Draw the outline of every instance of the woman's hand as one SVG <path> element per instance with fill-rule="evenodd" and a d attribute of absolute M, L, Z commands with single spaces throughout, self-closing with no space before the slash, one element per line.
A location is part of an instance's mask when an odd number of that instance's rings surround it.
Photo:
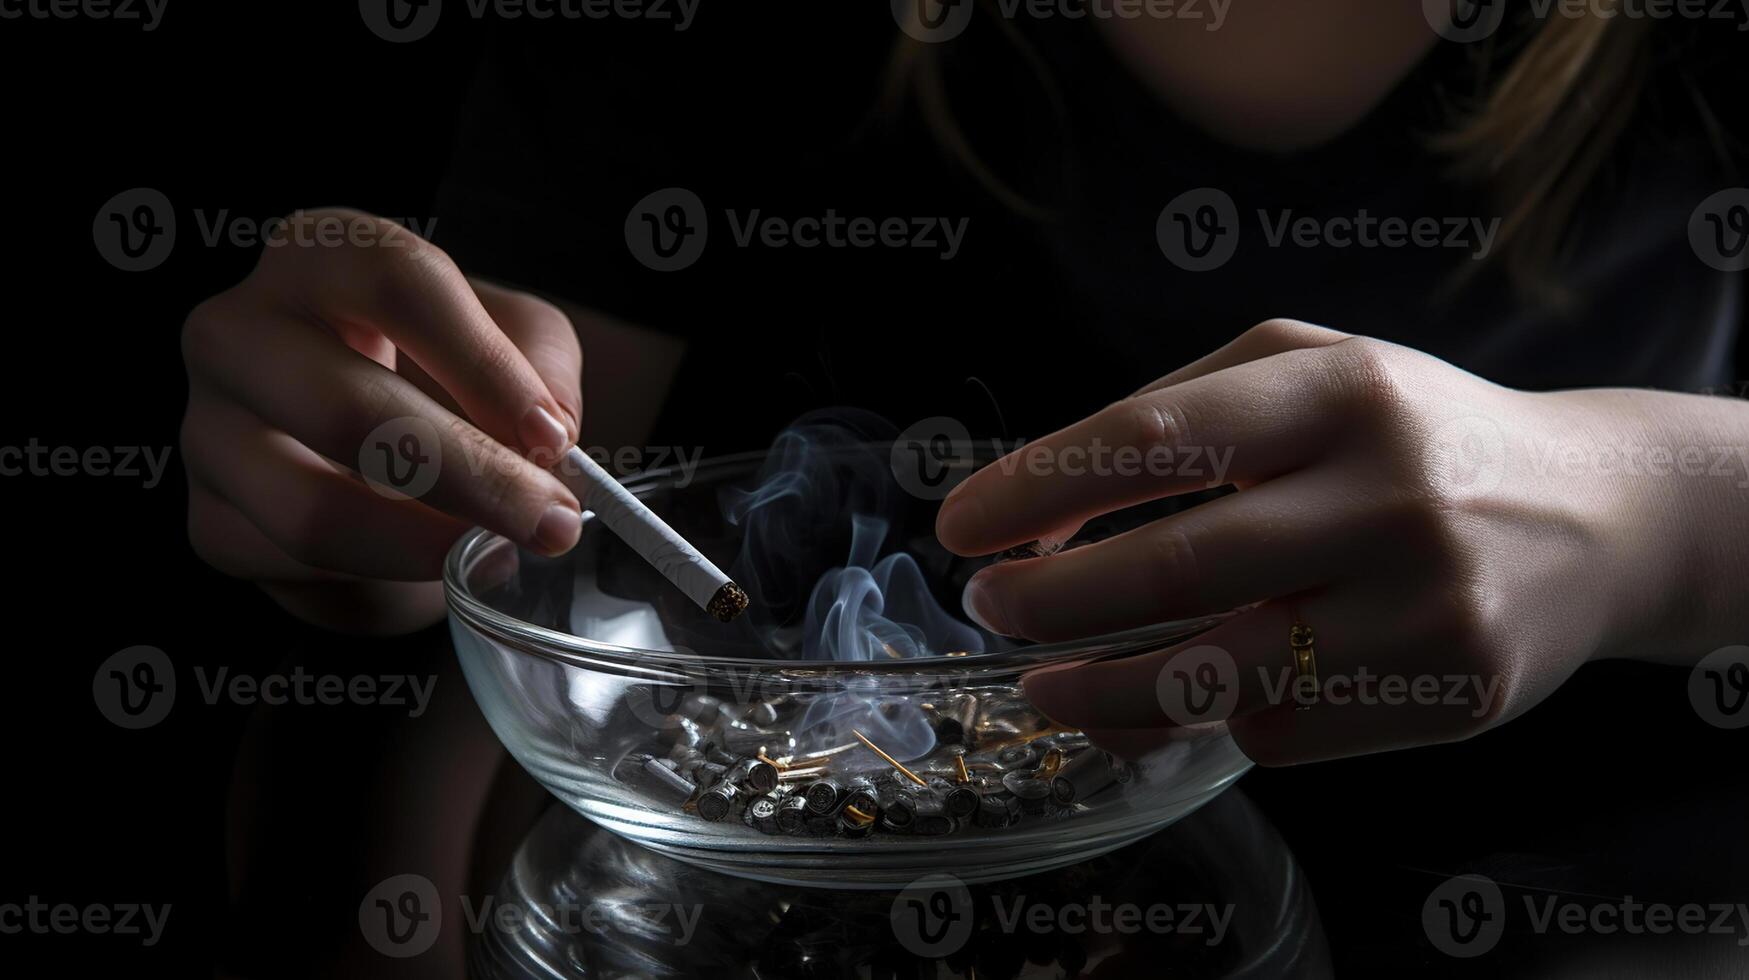
<path fill-rule="evenodd" d="M 1467 737 L 1527 709 L 1592 656 L 1694 659 L 1741 629 L 1740 588 L 1718 588 L 1743 579 L 1743 549 L 1708 549 L 1705 537 L 1745 533 L 1744 465 L 1719 476 L 1720 447 L 1744 442 L 1693 405 L 1709 399 L 1629 390 L 1535 394 L 1504 389 L 1414 350 L 1292 321 L 1270 321 L 1143 391 L 981 470 L 945 500 L 937 523 L 942 543 L 962 555 L 986 554 L 1041 538 L 1064 538 L 1088 518 L 1151 499 L 1232 482 L 1239 491 L 1126 533 L 1047 557 L 993 565 L 971 580 L 967 610 L 997 632 L 1046 642 L 1249 607 L 1180 647 L 1130 659 L 1034 672 L 1025 687 L 1037 706 L 1058 721 L 1088 729 L 1113 747 L 1159 740 L 1159 727 L 1225 720 L 1244 751 L 1262 764 L 1292 763 Z M 1298 690 L 1288 634 L 1297 622 L 1313 629 L 1319 685 L 1309 710 L 1294 711 Z"/>
<path fill-rule="evenodd" d="M 231 575 L 256 581 L 293 613 L 324 626 L 363 632 L 399 632 L 426 625 L 441 616 L 440 564 L 450 544 L 471 524 L 481 524 L 537 551 L 554 555 L 571 549 L 580 534 L 580 508 L 574 496 L 546 469 L 577 438 L 581 407 L 581 353 L 570 321 L 555 307 L 530 295 L 469 280 L 442 251 L 393 223 L 351 211 L 300 212 L 243 283 L 202 303 L 189 317 L 182 338 L 192 394 L 180 437 L 192 487 L 188 526 L 193 546 L 206 562 Z"/>

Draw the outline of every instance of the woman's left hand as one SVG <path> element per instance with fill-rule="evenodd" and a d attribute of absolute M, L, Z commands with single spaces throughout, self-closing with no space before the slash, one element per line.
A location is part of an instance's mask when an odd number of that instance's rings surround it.
<path fill-rule="evenodd" d="M 936 529 L 943 544 L 961 555 L 987 554 L 1042 538 L 1062 540 L 1089 518 L 1147 500 L 1231 483 L 1238 491 L 1120 535 L 1046 557 L 992 565 L 971 580 L 965 599 L 968 612 L 996 632 L 1045 642 L 1244 608 L 1242 612 L 1179 647 L 1126 659 L 1036 671 L 1024 683 L 1035 706 L 1060 722 L 1089 730 L 1111 747 L 1160 739 L 1160 727 L 1225 720 L 1244 752 L 1262 764 L 1285 764 L 1465 738 L 1516 715 L 1546 696 L 1589 657 L 1686 658 L 1714 643 L 1723 616 L 1699 606 L 1694 577 L 1721 571 L 1700 560 L 1699 523 L 1684 516 L 1734 501 L 1741 522 L 1742 480 L 1695 472 L 1688 450 L 1725 437 L 1670 425 L 1695 397 L 1623 390 L 1531 393 L 1502 388 L 1418 351 L 1292 321 L 1275 320 L 1141 391 L 974 474 L 944 501 Z M 1314 631 L 1318 685 L 1297 690 L 1288 633 L 1298 623 Z"/>

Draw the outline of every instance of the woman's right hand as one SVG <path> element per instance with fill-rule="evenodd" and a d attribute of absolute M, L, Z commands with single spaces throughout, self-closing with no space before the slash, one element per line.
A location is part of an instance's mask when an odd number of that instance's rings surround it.
<path fill-rule="evenodd" d="M 189 535 L 198 555 L 227 574 L 257 582 L 285 608 L 307 621 L 351 632 L 395 634 L 428 625 L 442 616 L 441 563 L 448 548 L 465 529 L 478 523 L 544 555 L 573 548 L 581 530 L 578 500 L 547 469 L 577 439 L 581 408 L 581 351 L 572 323 L 558 308 L 529 294 L 469 280 L 441 250 L 394 223 L 358 212 L 325 210 L 296 214 L 244 282 L 204 302 L 190 314 L 181 336 L 191 395 L 180 438 L 190 482 Z"/>

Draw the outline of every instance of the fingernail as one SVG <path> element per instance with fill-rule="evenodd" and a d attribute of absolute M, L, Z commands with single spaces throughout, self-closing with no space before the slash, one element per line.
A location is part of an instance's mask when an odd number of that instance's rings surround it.
<path fill-rule="evenodd" d="M 992 592 L 985 576 L 977 575 L 968 582 L 962 597 L 962 604 L 965 612 L 975 623 L 998 635 L 1010 636 L 1007 618 L 1001 602 Z"/>
<path fill-rule="evenodd" d="M 581 512 L 563 503 L 555 502 L 549 506 L 536 527 L 533 537 L 533 543 L 538 550 L 550 557 L 567 553 L 579 540 L 581 528 Z"/>
<path fill-rule="evenodd" d="M 537 405 L 529 410 L 522 420 L 518 433 L 527 451 L 545 450 L 555 458 L 566 450 L 569 439 L 566 427 L 545 408 Z"/>

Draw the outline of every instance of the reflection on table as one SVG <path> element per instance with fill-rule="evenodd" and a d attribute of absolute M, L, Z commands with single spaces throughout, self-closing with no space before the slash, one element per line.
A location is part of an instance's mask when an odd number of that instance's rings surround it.
<path fill-rule="evenodd" d="M 926 878 L 903 892 L 825 890 L 773 885 L 703 870 L 624 841 L 558 804 L 551 807 L 522 842 L 482 917 L 485 925 L 470 941 L 470 974 L 481 978 L 636 977 L 788 978 L 793 977 L 936 977 L 1019 978 L 1168 976 L 1242 978 L 1330 976 L 1329 956 L 1315 905 L 1296 862 L 1277 832 L 1244 795 L 1230 790 L 1197 812 L 1142 842 L 1055 872 L 971 887 L 945 877 Z"/>

